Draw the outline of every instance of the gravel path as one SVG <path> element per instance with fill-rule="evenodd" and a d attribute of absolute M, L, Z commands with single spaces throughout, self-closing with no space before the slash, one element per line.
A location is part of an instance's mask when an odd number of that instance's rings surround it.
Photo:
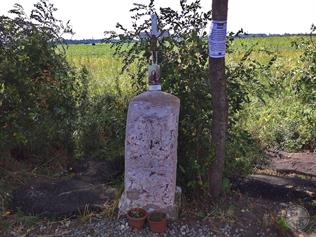
<path fill-rule="evenodd" d="M 91 221 L 81 222 L 77 220 L 70 220 L 52 224 L 39 224 L 25 235 L 11 232 L 10 237 L 17 236 L 40 237 L 117 237 L 147 237 L 161 236 L 184 237 L 249 237 L 278 237 L 278 234 L 272 232 L 269 228 L 261 231 L 254 231 L 250 224 L 247 228 L 237 228 L 229 224 L 224 224 L 220 228 L 212 227 L 209 222 L 195 221 L 189 224 L 184 221 L 169 222 L 167 233 L 161 234 L 157 234 L 150 231 L 148 226 L 146 225 L 144 229 L 140 231 L 133 230 L 129 227 L 126 219 L 110 220 L 100 216 L 101 217 L 96 217 Z"/>

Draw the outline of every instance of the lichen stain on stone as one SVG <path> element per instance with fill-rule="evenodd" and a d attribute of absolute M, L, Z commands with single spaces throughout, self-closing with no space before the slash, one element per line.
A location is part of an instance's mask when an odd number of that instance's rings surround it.
<path fill-rule="evenodd" d="M 127 193 L 127 198 L 131 199 L 132 200 L 137 200 L 138 199 L 140 194 L 138 193 L 140 192 L 136 191 L 132 190 L 134 191 L 129 191 L 125 192 Z"/>

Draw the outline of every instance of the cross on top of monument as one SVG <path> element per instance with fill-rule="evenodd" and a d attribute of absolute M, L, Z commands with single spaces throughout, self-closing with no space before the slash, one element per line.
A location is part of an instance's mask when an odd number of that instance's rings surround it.
<path fill-rule="evenodd" d="M 140 33 L 140 38 L 143 39 L 150 39 L 150 43 L 151 57 L 152 64 L 150 65 L 148 70 L 149 78 L 149 89 L 150 91 L 154 91 L 161 90 L 160 81 L 160 68 L 158 64 L 158 40 L 169 36 L 169 33 L 166 31 L 159 32 L 158 27 L 158 19 L 156 14 L 152 14 L 151 17 L 151 31 L 149 34 L 147 31 L 143 32 Z"/>
<path fill-rule="evenodd" d="M 149 34 L 146 30 L 146 32 L 141 32 L 140 34 L 140 38 L 154 38 L 158 39 L 166 37 L 170 36 L 168 35 L 170 34 L 166 31 L 159 32 L 158 29 L 158 19 L 156 14 L 152 14 L 151 17 L 151 30 Z"/>

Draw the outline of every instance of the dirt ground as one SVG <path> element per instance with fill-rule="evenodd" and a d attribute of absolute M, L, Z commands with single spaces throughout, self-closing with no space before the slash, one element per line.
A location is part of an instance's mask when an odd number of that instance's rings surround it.
<path fill-rule="evenodd" d="M 190 202 L 184 199 L 184 203 L 179 220 L 169 222 L 168 232 L 163 236 L 198 236 L 253 237 L 257 236 L 268 237 L 288 237 L 292 236 L 309 237 L 316 237 L 316 221 L 315 216 L 311 216 L 309 224 L 302 230 L 297 231 L 288 227 L 284 222 L 287 209 L 293 203 L 286 203 L 274 202 L 258 198 L 253 198 L 238 192 L 230 192 L 216 204 L 210 202 L 207 198 Z M 94 213 L 90 212 L 84 213 L 75 218 L 59 220 L 50 220 L 16 214 L 12 214 L 2 215 L 1 220 L 2 231 L 1 236 L 5 237 L 22 236 L 37 236 L 39 237 L 60 236 L 152 236 L 152 233 L 147 230 L 136 232 L 128 228 L 126 219 L 117 219 L 115 210 L 109 213 L 109 209 L 105 209 L 102 213 Z M 111 229 L 112 235 L 109 234 Z"/>
<path fill-rule="evenodd" d="M 316 237 L 316 207 L 316 200 L 312 198 L 307 202 L 298 196 L 292 195 L 283 200 L 282 195 L 268 187 L 264 190 L 270 192 L 269 197 L 281 197 L 275 199 L 252 195 L 250 185 L 241 192 L 237 187 L 224 194 L 218 202 L 214 202 L 205 194 L 201 194 L 199 198 L 193 200 L 183 199 L 181 212 L 178 220 L 169 222 L 167 234 L 159 235 L 153 235 L 146 227 L 143 231 L 136 232 L 130 229 L 125 218 L 117 219 L 117 201 L 105 204 L 104 209 L 97 213 L 86 210 L 75 217 L 59 220 L 45 219 L 34 216 L 29 216 L 21 212 L 12 213 L 7 207 L 8 195 L 13 188 L 41 175 L 63 175 L 62 168 L 64 164 L 54 164 L 54 170 L 60 170 L 60 174 L 49 174 L 49 170 L 44 170 L 47 164 L 43 164 L 43 169 L 39 171 L 33 167 L 10 162 L 6 164 L 0 164 L 0 236 L 6 237 L 21 236 L 51 237 L 58 236 L 126 236 L 182 236 L 253 237 L 257 236 L 268 237 L 287 237 L 291 236 L 306 237 Z M 309 214 L 308 223 L 304 228 L 295 229 L 289 225 L 287 214 L 290 206 L 305 206 Z M 273 175 L 277 177 L 294 177 L 314 183 L 313 179 L 290 172 L 284 174 L 268 167 L 256 171 L 257 175 Z M 263 190 L 259 188 L 258 193 Z"/>

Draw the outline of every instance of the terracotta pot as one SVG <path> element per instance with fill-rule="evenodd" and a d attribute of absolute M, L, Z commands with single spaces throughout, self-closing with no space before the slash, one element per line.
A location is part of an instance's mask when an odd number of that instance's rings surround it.
<path fill-rule="evenodd" d="M 143 228 L 145 221 L 148 215 L 146 211 L 142 208 L 131 208 L 127 213 L 128 222 L 130 227 L 133 228 L 137 229 L 139 230 Z M 134 213 L 139 213 L 140 215 L 139 217 L 134 215 L 136 214 Z"/>
<path fill-rule="evenodd" d="M 162 233 L 166 232 L 167 228 L 167 221 L 166 214 L 162 212 L 155 211 L 150 214 L 148 218 L 149 226 L 151 231 L 157 233 Z"/>

